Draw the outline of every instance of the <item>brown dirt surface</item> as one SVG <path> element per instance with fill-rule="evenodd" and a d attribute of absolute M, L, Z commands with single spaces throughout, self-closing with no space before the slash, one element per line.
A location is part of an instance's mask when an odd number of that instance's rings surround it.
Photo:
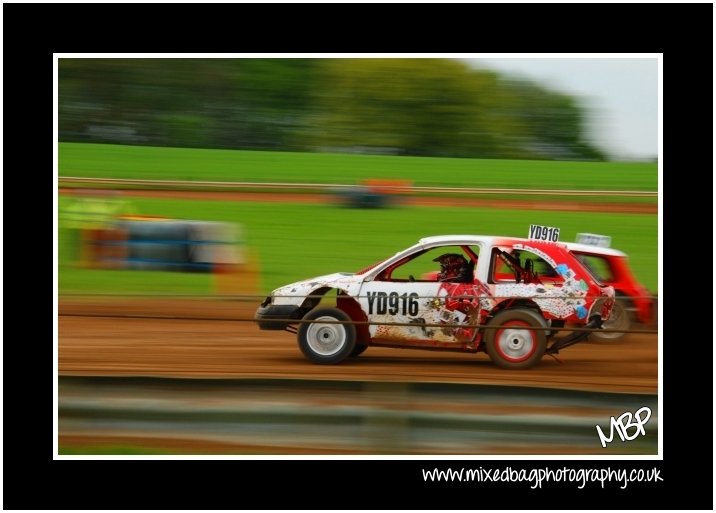
<path fill-rule="evenodd" d="M 528 200 L 469 198 L 445 196 L 440 197 L 410 196 L 400 196 L 399 201 L 403 204 L 425 206 L 457 206 L 522 210 L 544 210 L 567 211 L 657 214 L 659 205 L 653 203 L 585 202 L 578 201 L 534 199 Z M 335 196 L 326 194 L 259 192 L 213 191 L 149 190 L 123 190 L 123 195 L 130 197 L 141 197 L 203 200 L 258 202 L 313 203 L 337 203 L 341 200 Z M 60 194 L 68 193 L 68 189 L 60 189 Z"/>
<path fill-rule="evenodd" d="M 503 370 L 491 363 L 487 355 L 383 348 L 370 348 L 361 356 L 336 365 L 316 365 L 305 359 L 297 347 L 296 336 L 282 331 L 261 331 L 251 320 L 258 304 L 218 299 L 63 299 L 59 302 L 58 339 L 58 366 L 60 375 L 254 378 L 303 378 L 307 379 L 426 382 L 449 382 L 508 385 L 632 393 L 657 394 L 658 362 L 657 334 L 630 334 L 620 342 L 585 342 L 563 350 L 558 357 L 563 363 L 547 356 L 534 368 L 527 370 Z M 130 318 L 126 315 L 156 316 L 161 318 Z"/>

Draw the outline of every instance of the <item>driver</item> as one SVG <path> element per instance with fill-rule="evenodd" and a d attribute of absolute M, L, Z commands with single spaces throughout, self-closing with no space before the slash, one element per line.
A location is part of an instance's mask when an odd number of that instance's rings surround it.
<path fill-rule="evenodd" d="M 440 271 L 438 275 L 438 281 L 443 282 L 472 283 L 473 279 L 471 271 L 471 267 L 465 257 L 456 253 L 446 253 L 432 260 L 440 263 Z"/>

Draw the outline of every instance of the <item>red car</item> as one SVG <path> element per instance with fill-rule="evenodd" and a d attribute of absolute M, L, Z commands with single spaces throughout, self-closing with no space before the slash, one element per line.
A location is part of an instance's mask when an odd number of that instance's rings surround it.
<path fill-rule="evenodd" d="M 628 330 L 635 321 L 645 324 L 652 322 L 654 302 L 651 294 L 635 277 L 628 263 L 628 258 L 625 253 L 611 248 L 579 243 L 566 243 L 570 250 L 580 262 L 592 272 L 603 284 L 612 286 L 615 291 L 616 299 L 609 320 L 603 322 L 603 329 L 608 330 Z M 615 331 L 600 331 L 592 333 L 592 337 L 604 340 L 618 340 L 624 337 L 627 333 Z M 582 234 L 591 236 L 578 238 L 582 240 L 600 240 L 589 234 Z"/>
<path fill-rule="evenodd" d="M 372 346 L 487 353 L 496 366 L 525 369 L 536 365 L 545 354 L 555 355 L 562 349 L 584 340 L 608 318 L 614 299 L 614 288 L 601 283 L 558 238 L 559 231 L 554 228 L 537 226 L 530 239 L 479 235 L 454 235 L 426 237 L 413 246 L 356 273 L 335 273 L 296 282 L 274 290 L 257 308 L 255 318 L 260 328 L 267 330 L 286 330 L 297 335 L 299 348 L 308 359 L 316 363 L 333 364 L 358 355 Z M 588 329 L 557 337 L 566 323 Z M 436 270 L 436 275 L 425 278 L 429 270 Z"/>

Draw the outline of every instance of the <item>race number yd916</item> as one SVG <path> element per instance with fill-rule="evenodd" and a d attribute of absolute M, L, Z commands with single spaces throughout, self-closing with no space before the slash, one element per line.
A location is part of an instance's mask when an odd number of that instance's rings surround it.
<path fill-rule="evenodd" d="M 529 239 L 557 242 L 559 241 L 559 237 L 560 229 L 555 227 L 551 227 L 540 225 L 530 225 L 529 232 Z"/>

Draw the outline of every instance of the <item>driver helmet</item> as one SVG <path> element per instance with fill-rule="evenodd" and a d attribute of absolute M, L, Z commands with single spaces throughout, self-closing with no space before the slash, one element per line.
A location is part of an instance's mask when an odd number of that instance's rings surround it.
<path fill-rule="evenodd" d="M 456 253 L 446 253 L 432 260 L 440 263 L 440 271 L 438 275 L 438 281 L 445 281 L 454 280 L 458 278 L 463 279 L 468 278 L 469 270 L 468 263 L 464 256 Z"/>

